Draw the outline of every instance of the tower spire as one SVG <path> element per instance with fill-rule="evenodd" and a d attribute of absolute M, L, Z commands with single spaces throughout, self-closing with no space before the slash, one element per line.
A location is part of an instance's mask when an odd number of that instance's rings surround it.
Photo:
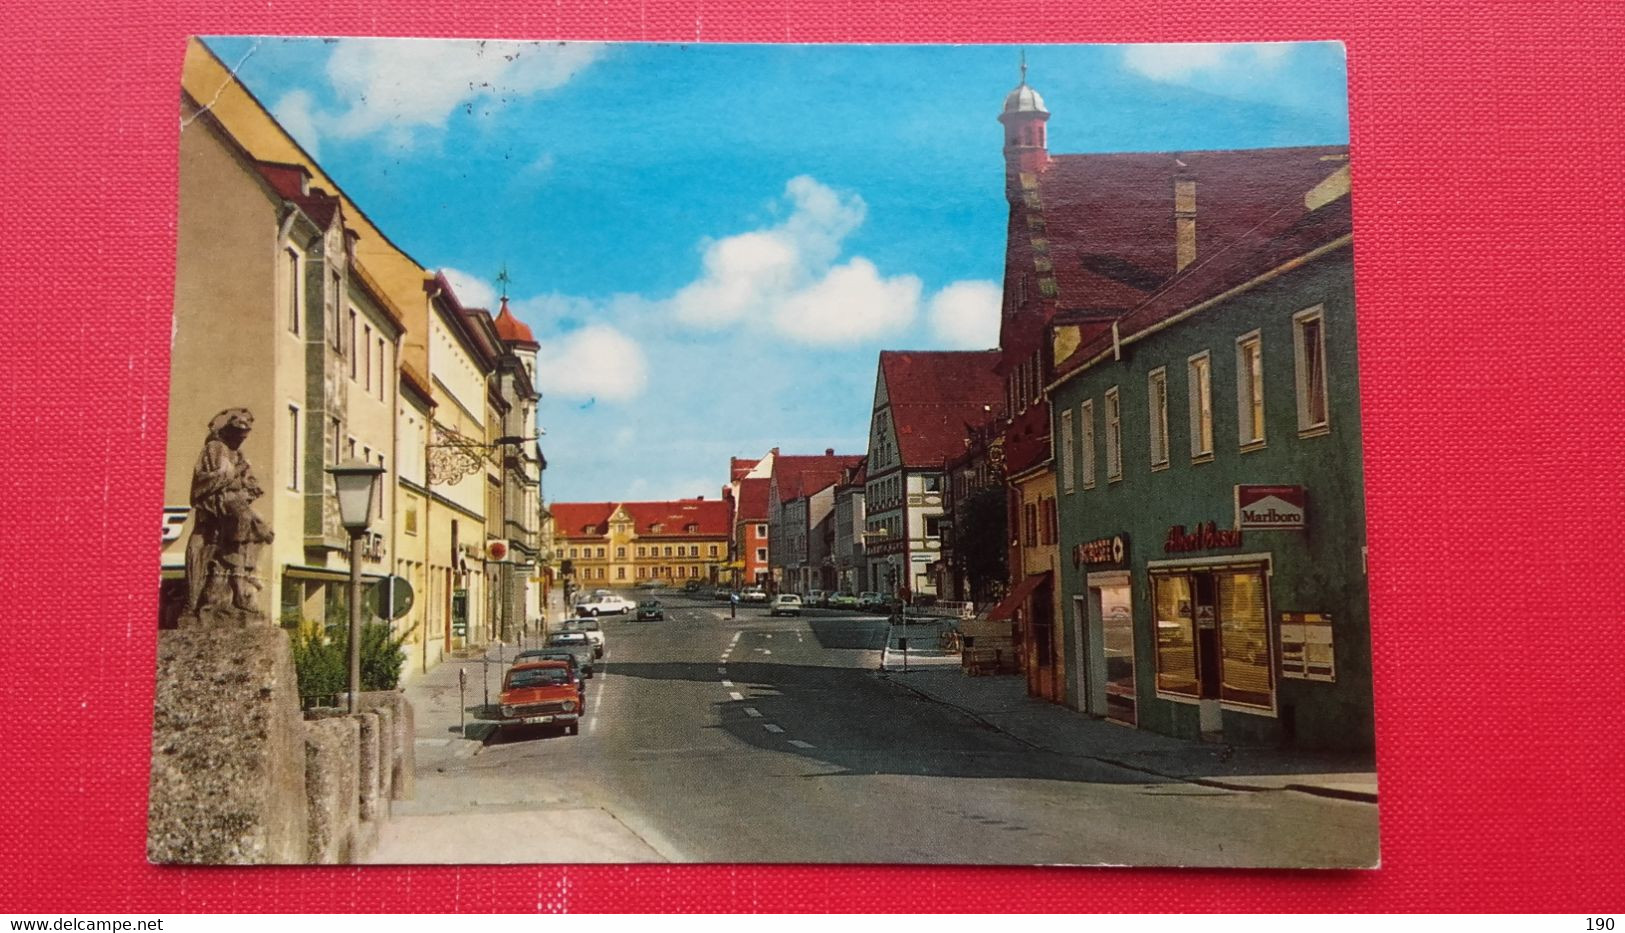
<path fill-rule="evenodd" d="M 1025 56 L 1025 51 L 1023 48 L 1020 53 L 1020 69 L 1021 77 L 1020 84 L 1025 87 L 1028 67 Z"/>
<path fill-rule="evenodd" d="M 511 279 L 507 270 L 505 261 L 496 279 L 499 286 L 501 300 L 505 303 L 508 297 L 508 287 L 511 283 Z"/>

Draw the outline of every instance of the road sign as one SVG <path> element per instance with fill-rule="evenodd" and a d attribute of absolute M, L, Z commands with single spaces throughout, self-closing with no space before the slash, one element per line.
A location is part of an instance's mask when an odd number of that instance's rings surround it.
<path fill-rule="evenodd" d="M 368 606 L 375 615 L 388 621 L 397 620 L 409 612 L 414 602 L 415 594 L 409 581 L 397 575 L 389 575 L 377 581 L 372 588 L 368 597 Z"/>

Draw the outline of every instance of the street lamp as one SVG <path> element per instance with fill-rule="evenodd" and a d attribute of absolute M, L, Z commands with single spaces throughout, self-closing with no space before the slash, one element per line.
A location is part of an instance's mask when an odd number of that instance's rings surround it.
<path fill-rule="evenodd" d="M 334 477 L 341 522 L 350 535 L 349 654 L 349 712 L 358 713 L 358 697 L 360 690 L 360 665 L 362 578 L 362 538 L 369 529 L 373 508 L 374 491 L 385 469 L 381 466 L 358 461 L 348 461 L 327 467 L 325 471 Z"/>

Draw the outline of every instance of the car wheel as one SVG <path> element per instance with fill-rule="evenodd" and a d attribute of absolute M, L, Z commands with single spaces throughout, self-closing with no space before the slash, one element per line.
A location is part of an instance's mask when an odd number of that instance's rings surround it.
<path fill-rule="evenodd" d="M 598 608 L 593 608 L 589 610 L 590 616 L 595 617 L 599 616 L 600 613 Z"/>

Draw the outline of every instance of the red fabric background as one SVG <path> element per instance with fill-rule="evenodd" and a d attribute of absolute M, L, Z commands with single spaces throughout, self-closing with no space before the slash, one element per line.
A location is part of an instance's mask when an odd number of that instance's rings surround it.
<path fill-rule="evenodd" d="M 27 1 L 10 5 L 0 40 L 0 115 L 9 327 L 0 345 L 8 397 L 0 408 L 0 660 L 0 910 L 113 911 L 720 910 L 1361 910 L 1619 911 L 1625 885 L 1625 639 L 1620 635 L 1625 591 L 1625 366 L 1625 184 L 1625 17 L 1617 0 L 1344 4 L 1322 0 L 1214 4 L 1187 0 L 840 2 L 646 0 L 437 0 L 408 13 L 354 0 Z M 188 33 L 365 34 L 743 41 L 1008 42 L 1341 38 L 1348 43 L 1384 855 L 1380 871 L 1332 873 L 857 867 L 442 867 L 407 869 L 191 869 L 148 866 L 144 846 L 156 594 L 155 522 L 160 507 L 174 242 L 178 73 Z"/>

